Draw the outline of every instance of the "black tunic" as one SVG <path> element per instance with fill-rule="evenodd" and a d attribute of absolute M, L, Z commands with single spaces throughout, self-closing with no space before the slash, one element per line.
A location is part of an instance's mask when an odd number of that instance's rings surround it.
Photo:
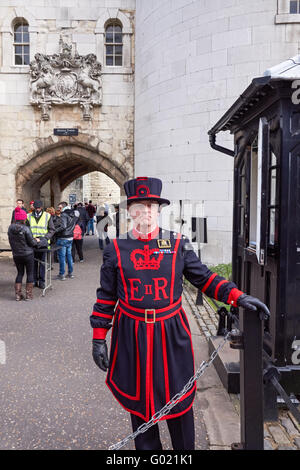
<path fill-rule="evenodd" d="M 117 238 L 105 248 L 101 273 L 100 286 L 97 292 L 97 300 L 91 316 L 91 325 L 94 329 L 94 338 L 105 338 L 108 329 L 113 325 L 110 354 L 110 361 L 106 382 L 115 397 L 125 409 L 147 421 L 169 401 L 173 396 L 179 392 L 194 374 L 194 355 L 189 324 L 181 303 L 183 276 L 209 296 L 221 301 L 236 305 L 236 299 L 243 293 L 237 289 L 235 284 L 211 272 L 196 256 L 188 239 L 175 232 L 158 229 L 146 239 L 137 238 L 136 232 L 131 231 L 123 238 Z M 196 387 L 196 382 L 193 388 L 189 391 L 164 419 L 176 417 L 188 411 L 193 403 Z M 166 248 L 160 248 L 160 239 L 169 240 Z"/>

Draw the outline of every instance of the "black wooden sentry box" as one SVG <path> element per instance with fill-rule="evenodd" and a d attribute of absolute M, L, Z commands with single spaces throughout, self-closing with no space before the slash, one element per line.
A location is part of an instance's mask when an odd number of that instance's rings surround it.
<path fill-rule="evenodd" d="M 265 349 L 270 354 L 282 373 L 282 383 L 289 392 L 300 393 L 300 352 L 294 349 L 300 346 L 300 99 L 300 55 L 268 70 L 263 77 L 255 78 L 247 89 L 209 132 L 211 147 L 234 157 L 234 203 L 232 260 L 233 272 L 233 281 L 245 292 L 259 298 L 269 306 L 271 313 L 270 319 L 265 326 Z M 229 130 L 234 136 L 234 152 L 216 144 L 216 133 Z"/>

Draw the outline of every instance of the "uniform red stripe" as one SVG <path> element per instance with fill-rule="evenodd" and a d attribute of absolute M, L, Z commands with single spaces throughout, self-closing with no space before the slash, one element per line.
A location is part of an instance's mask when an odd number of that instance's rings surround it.
<path fill-rule="evenodd" d="M 214 297 L 217 301 L 218 299 L 218 293 L 221 286 L 222 285 L 225 283 L 229 283 L 227 282 L 229 281 L 223 280 L 221 281 L 220 281 L 216 287 Z"/>
<path fill-rule="evenodd" d="M 164 323 L 163 321 L 161 324 L 162 343 L 163 357 L 164 371 L 165 385 L 166 399 L 166 403 L 170 401 L 169 381 L 168 374 L 168 364 L 166 347 L 165 328 Z"/>
<path fill-rule="evenodd" d="M 166 320 L 174 316 L 179 312 L 181 307 L 180 307 L 168 315 L 167 313 L 164 317 L 158 318 L 155 319 L 155 322 L 162 321 Z M 137 316 L 126 311 L 121 308 L 123 307 L 120 307 L 120 311 L 127 316 L 129 316 L 129 317 L 139 321 L 145 321 L 145 318 L 141 317 L 137 317 Z M 152 318 L 149 318 L 150 322 L 152 321 Z"/>
<path fill-rule="evenodd" d="M 182 298 L 181 296 L 176 302 L 165 307 L 159 309 L 155 309 L 156 313 L 161 313 L 174 307 L 179 303 L 181 302 Z M 145 313 L 145 309 L 134 307 L 130 305 L 125 303 L 121 298 L 120 300 L 120 304 L 122 304 L 128 308 L 129 309 L 135 311 L 139 313 Z"/>
<path fill-rule="evenodd" d="M 149 417 L 150 411 L 150 401 L 151 373 L 151 324 L 147 324 L 147 330 L 146 334 L 147 340 L 147 352 L 146 373 L 146 421 L 148 421 L 150 416 Z"/>
<path fill-rule="evenodd" d="M 113 242 L 116 250 L 120 272 L 124 289 L 125 299 L 128 304 L 128 294 L 127 287 L 125 279 L 121 262 L 121 257 L 120 252 L 116 239 L 114 239 Z"/>
<path fill-rule="evenodd" d="M 230 292 L 227 301 L 227 303 L 232 305 L 236 307 L 237 306 L 237 302 L 238 298 L 245 292 L 243 292 L 236 288 L 233 288 Z"/>
<path fill-rule="evenodd" d="M 108 330 L 104 328 L 93 328 L 93 339 L 105 339 L 107 334 Z"/>
<path fill-rule="evenodd" d="M 113 315 L 111 314 L 112 315 L 96 312 L 97 311 L 93 311 L 92 314 L 93 315 L 106 318 L 112 319 Z"/>
<path fill-rule="evenodd" d="M 177 235 L 177 238 L 174 249 L 175 253 L 173 254 L 172 265 L 171 285 L 170 290 L 170 302 L 172 305 L 173 301 L 174 285 L 175 273 L 176 255 L 177 257 L 178 246 L 180 241 L 181 235 L 179 232 Z"/>
<path fill-rule="evenodd" d="M 110 305 L 115 305 L 116 303 L 116 301 L 107 300 L 101 299 L 97 299 L 97 303 L 105 304 Z"/>
<path fill-rule="evenodd" d="M 151 415 L 153 416 L 155 413 L 154 393 L 153 386 L 153 377 L 154 373 L 153 366 L 153 349 L 154 331 L 154 326 L 152 323 L 151 328 L 151 364 L 150 368 L 151 376 L 151 387 L 150 391 L 151 409 Z"/>
<path fill-rule="evenodd" d="M 144 196 L 132 196 L 127 198 L 128 200 L 135 199 L 148 198 L 150 199 L 151 197 L 160 198 L 160 196 L 158 195 L 152 194 L 148 194 Z"/>
<path fill-rule="evenodd" d="M 217 275 L 217 273 L 215 273 L 211 275 L 209 279 L 204 286 L 202 290 L 203 293 L 205 293 L 205 292 L 209 286 L 212 282 L 213 280 Z"/>

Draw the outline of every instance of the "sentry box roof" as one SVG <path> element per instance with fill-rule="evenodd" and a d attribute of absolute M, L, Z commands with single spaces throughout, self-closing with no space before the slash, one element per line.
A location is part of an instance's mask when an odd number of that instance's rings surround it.
<path fill-rule="evenodd" d="M 300 79 L 300 54 L 266 70 L 262 77 L 254 78 L 251 83 L 235 102 L 215 125 L 208 132 L 211 144 L 214 144 L 216 134 L 221 131 L 229 131 L 234 132 L 240 125 L 244 118 L 249 115 L 249 118 L 255 114 L 255 110 L 261 102 L 264 97 L 273 90 L 272 84 L 277 81 L 292 81 Z M 233 156 L 233 152 L 229 153 Z"/>

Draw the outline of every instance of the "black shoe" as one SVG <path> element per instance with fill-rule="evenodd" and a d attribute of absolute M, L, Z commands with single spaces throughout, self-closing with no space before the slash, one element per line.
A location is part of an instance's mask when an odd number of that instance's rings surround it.
<path fill-rule="evenodd" d="M 40 289 L 44 289 L 45 287 L 45 283 L 40 281 L 39 283 L 39 287 Z"/>
<path fill-rule="evenodd" d="M 34 281 L 34 286 L 37 287 L 39 287 L 39 283 L 37 280 L 35 283 Z"/>

